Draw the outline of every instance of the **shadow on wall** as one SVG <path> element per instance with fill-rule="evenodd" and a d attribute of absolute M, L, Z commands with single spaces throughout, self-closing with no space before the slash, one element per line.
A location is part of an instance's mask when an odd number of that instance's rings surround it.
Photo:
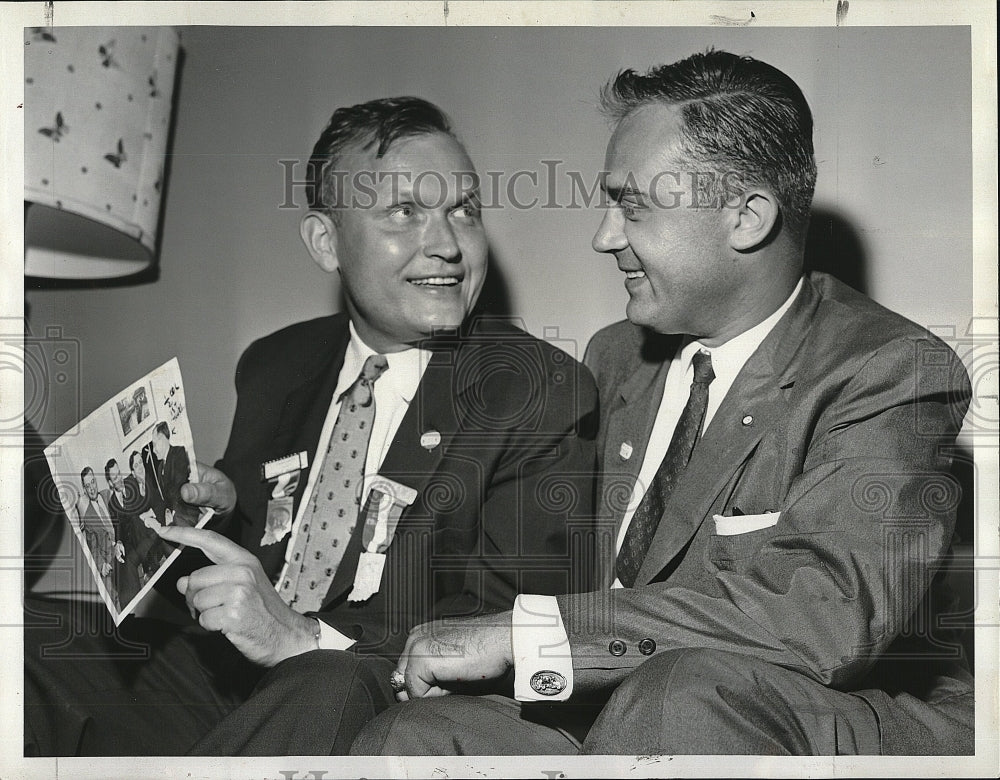
<path fill-rule="evenodd" d="M 975 654 L 973 613 L 976 603 L 973 573 L 976 526 L 976 486 L 977 475 L 972 450 L 957 444 L 953 451 L 952 476 L 962 491 L 956 513 L 956 523 L 951 554 L 947 557 L 937 575 L 945 584 L 951 603 L 937 605 L 936 622 L 929 630 L 944 637 L 955 636 L 961 644 L 970 669 L 974 669 Z M 806 269 L 827 272 L 858 291 L 867 294 L 867 257 L 862 239 L 851 223 L 835 211 L 819 208 L 813 210 L 806 243 L 805 260 Z"/>
<path fill-rule="evenodd" d="M 490 249 L 488 255 L 488 272 L 477 305 L 478 310 L 499 317 L 507 318 L 514 316 L 510 296 L 510 289 L 494 251 Z"/>
<path fill-rule="evenodd" d="M 866 271 L 867 259 L 864 246 L 859 234 L 849 222 L 836 212 L 821 208 L 815 208 L 812 212 L 805 250 L 805 266 L 807 270 L 815 270 L 828 273 L 860 292 L 867 294 L 867 278 Z"/>

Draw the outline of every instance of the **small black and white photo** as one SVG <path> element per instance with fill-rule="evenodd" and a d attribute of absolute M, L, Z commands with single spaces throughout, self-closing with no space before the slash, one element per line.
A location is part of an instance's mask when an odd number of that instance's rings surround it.
<path fill-rule="evenodd" d="M 151 410 L 146 388 L 141 386 L 129 392 L 124 393 L 115 403 L 115 410 L 120 427 L 120 432 L 123 442 L 127 443 L 136 440 L 151 424 Z"/>
<path fill-rule="evenodd" d="M 187 526 L 204 525 L 211 513 L 186 503 L 180 495 L 180 487 L 198 475 L 190 473 L 195 460 L 189 424 L 183 408 L 183 383 L 176 359 L 151 372 L 137 386 L 128 389 L 78 423 L 70 433 L 54 441 L 45 451 L 52 477 L 51 489 L 57 497 L 90 567 L 98 592 L 117 626 L 131 614 L 178 554 L 178 546 L 161 538 L 156 529 L 175 523 Z M 125 399 L 131 404 L 130 418 L 146 423 L 147 435 L 137 437 L 135 428 L 123 447 L 120 442 L 124 429 L 119 412 Z"/>

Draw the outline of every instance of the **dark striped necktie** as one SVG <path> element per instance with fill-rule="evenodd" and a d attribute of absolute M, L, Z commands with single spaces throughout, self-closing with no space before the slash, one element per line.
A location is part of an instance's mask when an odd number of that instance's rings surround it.
<path fill-rule="evenodd" d="M 632 587 L 654 536 L 668 500 L 687 465 L 700 434 L 708 403 L 709 385 L 715 377 L 709 352 L 699 351 L 692 358 L 694 376 L 688 401 L 677 423 L 668 449 L 631 520 L 616 562 L 617 577 L 624 587 Z"/>

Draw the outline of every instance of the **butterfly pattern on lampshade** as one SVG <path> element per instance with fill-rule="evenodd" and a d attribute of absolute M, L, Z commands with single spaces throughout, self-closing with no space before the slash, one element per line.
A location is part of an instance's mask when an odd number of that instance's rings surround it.
<path fill-rule="evenodd" d="M 140 241 L 152 251 L 155 242 L 179 44 L 178 34 L 172 27 L 76 27 L 34 28 L 25 29 L 25 200 L 67 210 L 112 226 Z"/>

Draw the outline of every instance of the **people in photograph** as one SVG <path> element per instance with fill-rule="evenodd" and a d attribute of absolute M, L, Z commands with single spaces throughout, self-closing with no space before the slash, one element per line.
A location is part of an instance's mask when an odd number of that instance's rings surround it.
<path fill-rule="evenodd" d="M 118 538 L 125 546 L 125 560 L 120 566 L 118 589 L 124 603 L 128 602 L 148 580 L 169 554 L 170 549 L 154 530 L 158 524 L 150 507 L 149 492 L 145 485 L 145 473 L 140 454 L 135 450 L 130 457 L 131 470 L 128 476 L 122 478 L 120 468 L 115 460 L 110 460 L 106 467 L 109 482 L 114 488 L 108 503 L 109 509 L 117 530 Z"/>
<path fill-rule="evenodd" d="M 757 59 L 712 50 L 641 73 L 626 69 L 603 92 L 603 107 L 614 122 L 602 183 L 609 204 L 592 244 L 619 268 L 628 294 L 626 320 L 605 328 L 592 338 L 585 359 L 597 379 L 601 402 L 602 516 L 612 529 L 601 589 L 552 597 L 522 594 L 511 612 L 428 624 L 414 629 L 396 668 L 405 681 L 398 705 L 374 719 L 355 741 L 355 752 L 411 755 L 540 753 L 840 755 L 972 754 L 974 747 L 974 686 L 960 647 L 932 617 L 951 603 L 934 576 L 949 551 L 959 494 L 948 457 L 971 399 L 970 382 L 959 358 L 937 337 L 826 274 L 804 271 L 804 248 L 816 175 L 811 111 L 802 92 L 788 75 Z M 503 680 L 512 674 L 515 697 L 459 695 L 470 681 Z M 594 704 L 589 719 L 576 704 Z"/>
<path fill-rule="evenodd" d="M 319 755 L 345 753 L 361 725 L 394 701 L 392 672 L 412 627 L 428 620 L 509 609 L 519 591 L 553 594 L 590 586 L 591 561 L 574 550 L 592 548 L 596 391 L 588 371 L 563 352 L 506 322 L 474 312 L 487 271 L 487 239 L 479 210 L 475 168 L 440 108 L 418 98 L 400 96 L 336 109 L 314 148 L 308 168 L 310 202 L 299 231 L 309 253 L 322 270 L 339 278 L 345 311 L 288 327 L 251 343 L 237 366 L 237 404 L 229 442 L 217 469 L 198 465 L 201 482 L 185 484 L 171 463 L 168 431 L 159 425 L 152 436 L 164 499 L 172 505 L 167 484 L 176 484 L 182 499 L 217 510 L 212 530 L 168 525 L 162 538 L 187 547 L 177 562 L 179 592 L 198 625 L 182 629 L 139 617 L 121 624 L 118 637 L 154 648 L 148 660 L 103 658 L 88 665 L 86 677 L 60 659 L 41 659 L 38 649 L 53 631 L 30 627 L 26 639 L 26 751 L 29 755 L 82 754 Z M 74 637 L 81 650 L 103 645 L 101 637 Z M 370 173 L 378 180 L 372 200 L 360 187 Z"/>
<path fill-rule="evenodd" d="M 165 561 L 172 551 L 171 547 L 159 537 L 155 530 L 158 525 L 163 525 L 157 520 L 152 504 L 153 493 L 146 481 L 147 470 L 141 453 L 134 449 L 129 456 L 130 473 L 124 478 L 124 486 L 127 512 L 139 521 L 136 525 L 137 536 L 143 541 L 136 546 L 141 557 L 145 578 L 148 579 Z"/>
<path fill-rule="evenodd" d="M 187 483 L 191 477 L 189 457 L 184 447 L 170 444 L 170 428 L 166 422 L 160 421 L 154 428 L 151 442 L 152 450 L 156 457 L 156 463 L 154 467 L 155 483 L 164 507 L 164 525 L 175 524 L 185 526 L 195 526 L 198 521 L 198 509 L 185 502 L 181 495 L 181 486 Z"/>
<path fill-rule="evenodd" d="M 140 455 L 143 466 L 150 505 L 158 524 L 162 525 L 166 524 L 166 504 L 160 484 L 161 480 L 159 475 L 160 461 L 155 454 L 152 439 L 143 446 Z"/>
<path fill-rule="evenodd" d="M 116 459 L 112 458 L 105 463 L 105 478 L 108 486 L 103 494 L 105 498 L 114 529 L 116 542 L 119 552 L 114 565 L 114 576 L 121 609 L 125 607 L 139 591 L 144 573 L 141 569 L 142 553 L 136 548 L 139 539 L 135 525 L 139 520 L 127 510 L 128 501 L 121 471 Z"/>
<path fill-rule="evenodd" d="M 115 567 L 119 559 L 124 557 L 123 547 L 117 542 L 115 529 L 106 499 L 100 492 L 96 475 L 91 466 L 86 466 L 81 473 L 81 483 L 84 491 L 77 503 L 79 526 L 105 590 L 117 609 L 119 605 L 115 574 Z"/>

